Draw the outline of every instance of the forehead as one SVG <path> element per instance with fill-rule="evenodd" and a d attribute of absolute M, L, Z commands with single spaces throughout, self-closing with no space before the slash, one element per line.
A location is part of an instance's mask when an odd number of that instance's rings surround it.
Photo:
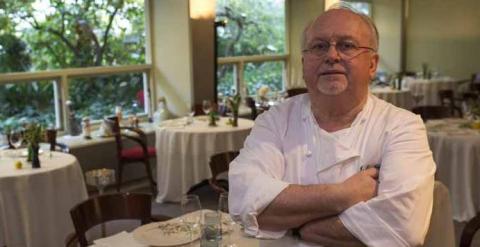
<path fill-rule="evenodd" d="M 330 10 L 317 18 L 312 24 L 307 32 L 307 41 L 311 41 L 317 39 L 331 39 L 350 38 L 360 42 L 368 42 L 372 34 L 368 24 L 359 16 L 345 10 Z"/>

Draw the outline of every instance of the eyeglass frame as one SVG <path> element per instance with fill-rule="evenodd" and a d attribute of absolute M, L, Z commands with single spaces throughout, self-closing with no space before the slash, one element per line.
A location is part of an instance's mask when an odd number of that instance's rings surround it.
<path fill-rule="evenodd" d="M 328 46 L 325 51 L 324 54 L 320 55 L 321 54 L 316 54 L 314 48 L 315 46 L 310 48 L 304 49 L 303 48 L 302 53 L 309 53 L 313 55 L 318 58 L 325 58 L 329 51 L 332 46 L 336 49 L 335 50 L 340 57 L 344 60 L 350 60 L 357 56 L 361 54 L 361 49 L 365 49 L 371 51 L 375 53 L 377 52 L 377 50 L 371 47 L 365 46 L 357 46 L 354 41 L 350 43 L 355 46 L 355 52 L 357 53 L 350 56 L 348 56 L 344 53 L 340 51 L 337 47 L 338 44 L 344 42 L 349 42 L 345 40 L 335 41 L 331 41 L 321 40 L 321 42 L 325 42 Z"/>

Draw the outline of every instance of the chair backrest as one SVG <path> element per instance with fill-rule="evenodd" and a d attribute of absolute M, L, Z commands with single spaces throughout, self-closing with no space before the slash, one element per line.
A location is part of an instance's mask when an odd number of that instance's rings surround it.
<path fill-rule="evenodd" d="M 56 139 L 57 137 L 57 130 L 55 129 L 47 129 L 45 134 L 47 135 L 45 137 L 50 146 L 50 151 L 60 151 L 65 153 L 69 153 L 69 148 L 66 144 L 60 143 L 58 143 Z"/>
<path fill-rule="evenodd" d="M 140 220 L 141 224 L 145 224 L 151 221 L 151 194 L 129 193 L 118 193 L 116 194 L 106 194 L 91 198 L 75 206 L 70 212 L 78 241 L 81 246 L 88 246 L 88 242 L 85 235 L 86 232 L 93 227 L 99 224 L 114 220 L 118 220 L 133 219 Z"/>
<path fill-rule="evenodd" d="M 445 106 L 417 106 L 412 109 L 412 110 L 415 114 L 419 114 L 424 121 L 431 119 L 436 119 L 447 118 L 452 116 L 450 108 L 449 108 Z"/>
<path fill-rule="evenodd" d="M 230 152 L 225 152 L 216 154 L 210 157 L 210 163 L 209 163 L 212 176 L 210 183 L 212 185 L 213 189 L 217 191 L 218 192 L 222 192 L 226 191 L 219 186 L 218 185 L 217 180 L 217 176 L 222 173 L 228 171 L 230 162 L 232 161 L 238 156 L 239 152 L 237 151 L 228 151 Z"/>
<path fill-rule="evenodd" d="M 480 228 L 480 213 L 478 213 L 475 217 L 468 221 L 466 225 L 462 231 L 460 241 L 460 247 L 470 247 L 472 243 L 474 237 L 476 233 Z"/>
<path fill-rule="evenodd" d="M 292 97 L 296 95 L 303 94 L 308 92 L 307 88 L 291 88 L 286 90 L 287 94 L 287 98 Z"/>
<path fill-rule="evenodd" d="M 251 119 L 254 120 L 256 119 L 257 115 L 257 110 L 256 106 L 255 101 L 252 97 L 246 97 L 245 100 L 246 104 L 251 110 Z"/>
<path fill-rule="evenodd" d="M 433 202 L 433 206 L 429 229 L 426 235 L 423 247 L 451 247 L 455 246 L 455 237 L 453 219 L 451 203 L 447 187 L 440 182 L 435 180 Z"/>
<path fill-rule="evenodd" d="M 117 156 L 120 156 L 123 146 L 122 143 L 121 131 L 119 121 L 117 117 L 115 116 L 104 117 L 104 121 L 108 126 L 112 132 L 112 133 L 114 136 L 116 142 Z"/>
<path fill-rule="evenodd" d="M 471 81 L 471 89 L 476 91 L 480 91 L 480 72 L 478 73 L 476 73 L 472 74 Z"/>
<path fill-rule="evenodd" d="M 450 108 L 451 114 L 452 116 L 455 115 L 455 111 L 457 111 L 460 117 L 463 117 L 461 109 L 457 106 L 456 106 L 454 94 L 453 90 L 449 89 L 443 89 L 438 91 L 438 95 L 442 106 L 446 106 Z"/>

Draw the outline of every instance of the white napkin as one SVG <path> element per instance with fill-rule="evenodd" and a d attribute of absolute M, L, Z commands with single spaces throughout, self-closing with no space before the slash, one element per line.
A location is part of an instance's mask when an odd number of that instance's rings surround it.
<path fill-rule="evenodd" d="M 94 241 L 95 245 L 99 247 L 146 247 L 148 246 L 139 243 L 133 238 L 133 234 L 123 231 L 119 233 L 108 237 L 95 240 Z"/>

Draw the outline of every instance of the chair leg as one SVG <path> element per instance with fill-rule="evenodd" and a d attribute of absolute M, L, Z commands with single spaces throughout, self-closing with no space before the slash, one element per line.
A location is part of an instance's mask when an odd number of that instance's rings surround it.
<path fill-rule="evenodd" d="M 156 182 L 154 181 L 150 165 L 148 157 L 143 160 L 143 164 L 144 163 L 148 178 L 150 182 L 151 187 L 153 195 L 156 195 Z"/>
<path fill-rule="evenodd" d="M 117 168 L 118 168 L 117 173 L 117 192 L 120 192 L 120 190 L 122 182 L 123 166 L 124 165 L 123 162 L 119 161 L 118 161 Z"/>

